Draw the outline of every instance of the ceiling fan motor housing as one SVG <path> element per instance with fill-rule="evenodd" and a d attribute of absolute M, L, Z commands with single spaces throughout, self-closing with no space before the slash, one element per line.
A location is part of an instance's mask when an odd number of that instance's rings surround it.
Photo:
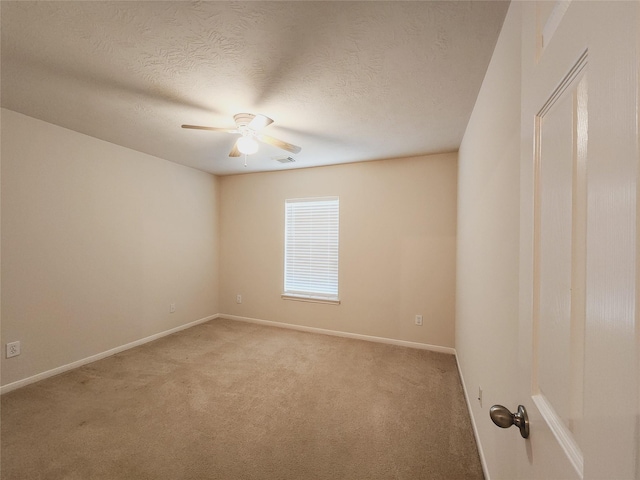
<path fill-rule="evenodd" d="M 237 126 L 240 127 L 247 126 L 255 116 L 256 115 L 245 113 L 234 114 L 234 119 L 236 123 Z"/>

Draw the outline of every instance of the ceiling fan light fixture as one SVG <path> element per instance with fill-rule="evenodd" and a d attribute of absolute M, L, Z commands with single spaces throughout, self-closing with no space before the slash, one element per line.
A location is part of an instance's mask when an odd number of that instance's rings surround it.
<path fill-rule="evenodd" d="M 258 145 L 256 141 L 252 138 L 248 136 L 244 136 L 239 138 L 237 142 L 237 147 L 240 152 L 246 155 L 248 155 L 256 153 L 258 149 Z"/>
<path fill-rule="evenodd" d="M 300 153 L 301 147 L 289 143 L 267 135 L 260 133 L 262 129 L 273 123 L 273 120 L 261 114 L 256 115 L 247 113 L 234 114 L 236 128 L 224 128 L 184 124 L 181 128 L 207 130 L 218 132 L 224 132 L 232 134 L 240 134 L 241 137 L 235 142 L 229 154 L 229 157 L 238 157 L 242 154 L 247 155 L 256 153 L 258 150 L 258 141 L 295 154 Z"/>

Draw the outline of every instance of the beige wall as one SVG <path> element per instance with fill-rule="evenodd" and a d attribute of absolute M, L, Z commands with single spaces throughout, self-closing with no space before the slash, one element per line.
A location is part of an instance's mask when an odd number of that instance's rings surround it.
<path fill-rule="evenodd" d="M 218 257 L 217 180 L 214 176 L 108 143 L 3 109 L 2 114 L 2 343 L 21 340 L 22 355 L 9 359 L 2 358 L 2 385 L 8 384 L 191 322 L 218 313 Z M 169 314 L 170 302 L 176 302 L 176 313 Z"/>
<path fill-rule="evenodd" d="M 454 317 L 457 154 L 439 155 L 267 173 L 221 177 L 221 222 L 220 299 L 221 313 L 277 322 L 449 347 L 454 347 Z M 315 304 L 281 299 L 283 288 L 284 199 L 330 195 L 340 196 L 340 305 Z M 424 315 L 424 325 L 420 327 L 413 324 L 416 313 Z M 242 294 L 243 304 L 235 304 L 236 294 Z"/>
<path fill-rule="evenodd" d="M 2 109 L 2 311 L 2 343 L 20 340 L 22 355 L 1 361 L 2 386 L 27 379 L 218 313 L 448 347 L 454 347 L 454 316 L 457 154 L 449 154 L 299 170 L 219 178 Z M 288 198 L 335 195 L 341 198 L 340 306 L 282 300 L 284 200 Z M 425 316 L 422 328 L 413 324 L 416 313 Z M 243 294 L 243 304 L 234 303 L 237 294 Z M 171 302 L 176 303 L 176 313 L 168 313 Z"/>
<path fill-rule="evenodd" d="M 465 386 L 468 392 L 474 421 L 480 438 L 480 446 L 492 480 L 516 478 L 515 444 L 513 432 L 506 432 L 493 425 L 488 414 L 491 404 L 502 404 L 514 409 L 519 404 L 514 395 L 517 385 L 519 249 L 520 77 L 520 3 L 512 2 L 469 123 L 459 153 L 457 286 L 456 297 L 456 351 Z M 483 387 L 483 406 L 477 401 L 478 387 Z"/>

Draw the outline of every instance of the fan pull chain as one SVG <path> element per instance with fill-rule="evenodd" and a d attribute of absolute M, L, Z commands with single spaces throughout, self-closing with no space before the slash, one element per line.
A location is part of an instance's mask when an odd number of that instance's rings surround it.
<path fill-rule="evenodd" d="M 246 152 L 244 156 L 245 158 L 244 166 L 246 169 L 247 165 L 247 155 Z"/>

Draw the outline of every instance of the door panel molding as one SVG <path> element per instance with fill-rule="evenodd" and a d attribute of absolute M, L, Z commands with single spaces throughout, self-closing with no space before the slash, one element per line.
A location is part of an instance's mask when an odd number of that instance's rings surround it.
<path fill-rule="evenodd" d="M 585 314 L 586 216 L 586 162 L 588 130 L 587 81 L 588 50 L 585 50 L 559 83 L 536 115 L 534 122 L 534 264 L 533 319 L 532 398 L 543 418 L 580 478 L 584 476 L 584 460 L 580 440 L 582 436 Z"/>

